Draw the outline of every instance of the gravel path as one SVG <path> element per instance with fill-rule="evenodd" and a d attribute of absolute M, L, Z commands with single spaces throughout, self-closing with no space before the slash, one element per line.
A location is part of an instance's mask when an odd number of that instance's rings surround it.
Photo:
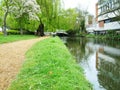
<path fill-rule="evenodd" d="M 11 43 L 4 44 L 0 44 L 0 90 L 6 90 L 9 85 L 14 78 L 15 78 L 17 73 L 18 73 L 25 58 L 25 54 L 28 49 L 34 44 L 39 41 L 45 39 L 43 38 L 47 38 L 48 37 L 44 37 L 40 38 L 27 40 L 24 40 Z"/>

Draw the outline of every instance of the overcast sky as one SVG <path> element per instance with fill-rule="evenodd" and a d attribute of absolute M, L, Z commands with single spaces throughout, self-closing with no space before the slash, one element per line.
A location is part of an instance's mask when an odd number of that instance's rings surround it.
<path fill-rule="evenodd" d="M 87 10 L 90 14 L 95 15 L 95 4 L 96 4 L 98 0 L 63 0 L 64 2 L 65 8 L 67 9 L 68 8 L 72 8 L 80 6 L 81 9 L 86 10 Z"/>

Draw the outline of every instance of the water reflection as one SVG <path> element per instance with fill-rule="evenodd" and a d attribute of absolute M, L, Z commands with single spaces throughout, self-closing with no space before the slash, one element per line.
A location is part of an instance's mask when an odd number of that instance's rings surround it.
<path fill-rule="evenodd" d="M 93 39 L 79 38 L 80 37 L 75 38 L 71 38 L 63 37 L 63 41 L 65 42 L 67 47 L 68 47 L 70 51 L 75 57 L 77 61 L 81 66 L 84 69 L 86 77 L 93 85 L 94 90 L 119 90 L 120 88 L 120 55 L 120 42 L 104 40 L 97 40 Z"/>

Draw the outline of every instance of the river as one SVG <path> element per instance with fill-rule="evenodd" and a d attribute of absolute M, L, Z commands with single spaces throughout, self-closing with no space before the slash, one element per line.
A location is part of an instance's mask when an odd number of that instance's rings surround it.
<path fill-rule="evenodd" d="M 84 70 L 85 75 L 87 80 L 93 85 L 93 89 L 96 90 L 120 90 L 120 41 L 106 40 L 97 39 L 89 38 L 71 37 L 61 37 L 61 38 L 65 44 L 68 48 L 71 53 L 76 59 L 76 61 Z"/>

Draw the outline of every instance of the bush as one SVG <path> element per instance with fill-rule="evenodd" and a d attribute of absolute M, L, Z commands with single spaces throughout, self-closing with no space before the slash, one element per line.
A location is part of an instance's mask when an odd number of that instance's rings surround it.
<path fill-rule="evenodd" d="M 0 35 L 3 35 L 3 32 L 0 32 Z"/>
<path fill-rule="evenodd" d="M 116 31 L 108 30 L 107 33 L 109 36 L 117 34 L 116 33 Z"/>
<path fill-rule="evenodd" d="M 76 35 L 77 31 L 78 30 L 73 30 L 71 29 L 67 31 L 67 32 L 69 36 L 73 36 Z"/>
<path fill-rule="evenodd" d="M 34 35 L 36 33 L 34 31 L 24 30 L 23 33 L 29 35 Z"/>
<path fill-rule="evenodd" d="M 20 34 L 20 32 L 16 30 L 9 30 L 7 31 L 8 35 L 16 35 Z"/>
<path fill-rule="evenodd" d="M 86 37 L 94 38 L 96 36 L 93 34 L 88 34 Z"/>

